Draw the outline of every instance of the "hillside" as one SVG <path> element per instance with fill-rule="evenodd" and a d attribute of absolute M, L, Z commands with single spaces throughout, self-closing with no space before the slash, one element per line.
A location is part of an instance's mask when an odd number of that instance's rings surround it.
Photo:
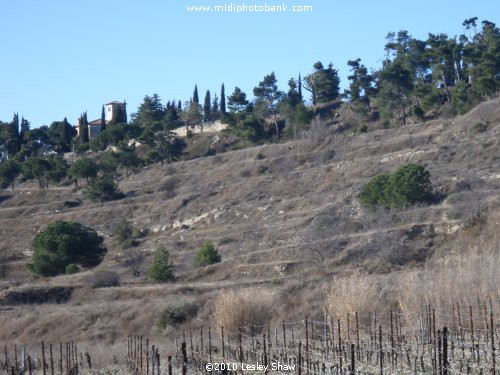
<path fill-rule="evenodd" d="M 271 308 L 277 322 L 283 317 L 299 318 L 304 314 L 321 315 L 323 304 L 323 283 L 351 275 L 366 275 L 389 282 L 385 293 L 388 303 L 395 303 L 390 295 L 398 282 L 389 283 L 405 273 L 457 253 L 467 254 L 475 248 L 492 249 L 494 262 L 498 261 L 498 227 L 500 219 L 500 99 L 495 99 L 480 105 L 465 115 L 450 119 L 410 125 L 406 128 L 374 130 L 363 134 L 352 134 L 316 123 L 303 139 L 279 144 L 270 144 L 164 165 L 149 166 L 119 181 L 119 186 L 127 196 L 124 200 L 94 204 L 85 198 L 80 187 L 61 186 L 41 191 L 32 183 L 24 183 L 13 191 L 3 190 L 0 197 L 0 249 L 6 257 L 6 272 L 0 283 L 0 326 L 0 341 L 32 342 L 44 338 L 56 340 L 63 336 L 78 340 L 114 342 L 128 333 L 152 334 L 159 309 L 167 300 L 190 300 L 198 306 L 195 322 L 211 320 L 212 299 L 221 289 L 238 289 L 249 286 L 271 290 L 279 296 Z M 101 268 L 116 270 L 121 276 L 121 287 L 91 289 L 87 280 L 93 271 L 47 279 L 33 276 L 25 267 L 34 235 L 53 220 L 73 220 L 94 228 L 106 238 L 105 243 L 109 251 Z M 392 172 L 405 163 L 419 163 L 430 171 L 435 203 L 402 210 L 366 212 L 360 206 L 357 196 L 363 185 L 378 172 Z M 170 252 L 178 282 L 165 285 L 151 284 L 144 275 L 132 277 L 125 262 L 130 252 L 143 254 L 146 266 L 159 245 L 164 245 Z M 192 263 L 195 251 L 205 239 L 213 240 L 222 255 L 222 263 L 193 271 Z M 138 247 L 123 251 L 113 237 L 114 228 L 125 217 L 142 233 Z M 43 304 L 30 305 L 30 294 L 47 296 Z M 217 136 L 200 134 L 195 137 L 209 137 L 217 143 Z M 19 298 L 12 297 L 12 291 L 18 291 Z"/>

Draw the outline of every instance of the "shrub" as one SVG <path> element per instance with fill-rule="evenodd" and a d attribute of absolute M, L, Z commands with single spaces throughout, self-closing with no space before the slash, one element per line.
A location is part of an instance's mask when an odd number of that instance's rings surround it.
<path fill-rule="evenodd" d="M 67 265 L 65 269 L 65 273 L 69 275 L 78 273 L 80 270 L 77 264 L 72 263 L 68 265 Z"/>
<path fill-rule="evenodd" d="M 120 286 L 120 275 L 116 272 L 111 270 L 105 269 L 100 269 L 95 271 L 92 275 L 89 280 L 92 288 L 102 288 Z"/>
<path fill-rule="evenodd" d="M 159 315 L 156 325 L 160 329 L 164 330 L 168 328 L 175 327 L 183 323 L 197 314 L 197 307 L 192 303 L 180 300 L 180 301 L 172 302 L 163 307 Z"/>
<path fill-rule="evenodd" d="M 386 205 L 387 203 L 386 194 L 386 190 L 390 176 L 389 174 L 381 174 L 372 178 L 363 188 L 359 196 L 362 205 L 369 207 L 369 206 Z"/>
<path fill-rule="evenodd" d="M 156 252 L 152 263 L 150 267 L 148 272 L 148 276 L 153 280 L 157 282 L 165 282 L 172 281 L 176 278 L 173 272 L 172 265 L 169 261 L 169 252 L 163 247 L 159 247 Z"/>
<path fill-rule="evenodd" d="M 123 198 L 124 194 L 118 190 L 117 184 L 114 182 L 112 178 L 108 176 L 104 176 L 96 179 L 90 183 L 86 191 L 87 196 L 93 201 L 101 202 L 115 200 Z"/>
<path fill-rule="evenodd" d="M 205 240 L 201 246 L 198 250 L 195 255 L 194 264 L 195 267 L 202 267 L 220 262 L 221 258 L 217 250 L 211 241 Z"/>
<path fill-rule="evenodd" d="M 35 236 L 32 244 L 34 251 L 32 261 L 28 264 L 28 268 L 33 272 L 43 276 L 54 276 L 65 272 L 67 266 L 72 263 L 79 264 L 85 267 L 92 267 L 98 265 L 106 254 L 106 250 L 103 246 L 103 238 L 92 229 L 75 222 L 57 221 L 51 223 L 42 231 Z"/>
<path fill-rule="evenodd" d="M 118 223 L 114 229 L 114 234 L 119 242 L 121 243 L 124 248 L 132 247 L 138 245 L 134 238 L 134 229 L 131 223 L 125 219 L 123 219 Z"/>
<path fill-rule="evenodd" d="M 363 187 L 359 195 L 360 200 L 362 205 L 366 207 L 382 206 L 391 207 L 402 207 L 419 202 L 425 202 L 430 200 L 432 188 L 430 181 L 430 174 L 424 167 L 416 164 L 409 164 L 399 168 L 394 174 L 381 174 L 374 177 Z"/>

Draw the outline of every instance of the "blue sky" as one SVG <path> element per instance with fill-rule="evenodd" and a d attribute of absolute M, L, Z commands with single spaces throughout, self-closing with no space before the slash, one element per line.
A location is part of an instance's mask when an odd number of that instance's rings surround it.
<path fill-rule="evenodd" d="M 286 91 L 288 78 L 310 73 L 314 62 L 321 60 L 325 65 L 331 61 L 339 71 L 342 86 L 346 86 L 348 70 L 346 60 L 360 57 L 366 66 L 377 68 L 384 55 L 385 36 L 389 31 L 408 30 L 414 37 L 426 38 L 428 32 L 444 32 L 450 35 L 458 35 L 463 32 L 462 21 L 473 16 L 499 23 L 500 6 L 497 0 L 423 0 L 413 1 L 364 0 L 352 1 L 328 0 L 284 0 L 286 5 L 312 5 L 313 11 L 305 13 L 193 13 L 186 10 L 187 5 L 269 4 L 280 5 L 282 0 L 226 1 L 222 0 L 0 0 L 0 120 L 10 121 L 14 112 L 28 119 L 34 127 L 67 117 L 72 124 L 80 113 L 87 110 L 89 119 L 100 118 L 101 104 L 115 100 L 127 100 L 129 114 L 135 111 L 145 95 L 158 93 L 164 102 L 172 99 L 189 100 L 196 82 L 202 99 L 207 89 L 219 93 L 221 82 L 225 83 L 227 95 L 238 86 L 251 97 L 253 88 L 266 74 L 275 71 L 281 89 Z"/>

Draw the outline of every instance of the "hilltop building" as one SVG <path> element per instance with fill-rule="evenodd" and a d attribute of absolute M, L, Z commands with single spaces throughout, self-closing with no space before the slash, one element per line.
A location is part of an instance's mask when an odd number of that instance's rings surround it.
<path fill-rule="evenodd" d="M 91 140 L 97 138 L 102 130 L 103 126 L 114 123 L 126 123 L 127 121 L 126 101 L 121 102 L 117 101 L 113 101 L 103 105 L 104 116 L 104 122 L 102 118 L 94 120 L 88 122 L 88 139 Z M 79 136 L 81 132 L 82 123 L 82 119 L 81 117 L 77 119 L 76 131 L 77 129 L 77 136 Z"/>

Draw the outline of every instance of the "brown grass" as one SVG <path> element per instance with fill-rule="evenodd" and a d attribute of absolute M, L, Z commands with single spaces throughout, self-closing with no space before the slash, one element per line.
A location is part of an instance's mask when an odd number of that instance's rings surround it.
<path fill-rule="evenodd" d="M 213 313 L 214 319 L 217 325 L 222 326 L 227 330 L 231 332 L 235 332 L 240 328 L 247 328 L 253 325 L 258 329 L 258 327 L 268 322 L 271 318 L 270 309 L 276 299 L 276 295 L 270 291 L 261 289 L 251 288 L 252 289 L 234 290 L 224 290 L 217 295 L 213 302 Z"/>

